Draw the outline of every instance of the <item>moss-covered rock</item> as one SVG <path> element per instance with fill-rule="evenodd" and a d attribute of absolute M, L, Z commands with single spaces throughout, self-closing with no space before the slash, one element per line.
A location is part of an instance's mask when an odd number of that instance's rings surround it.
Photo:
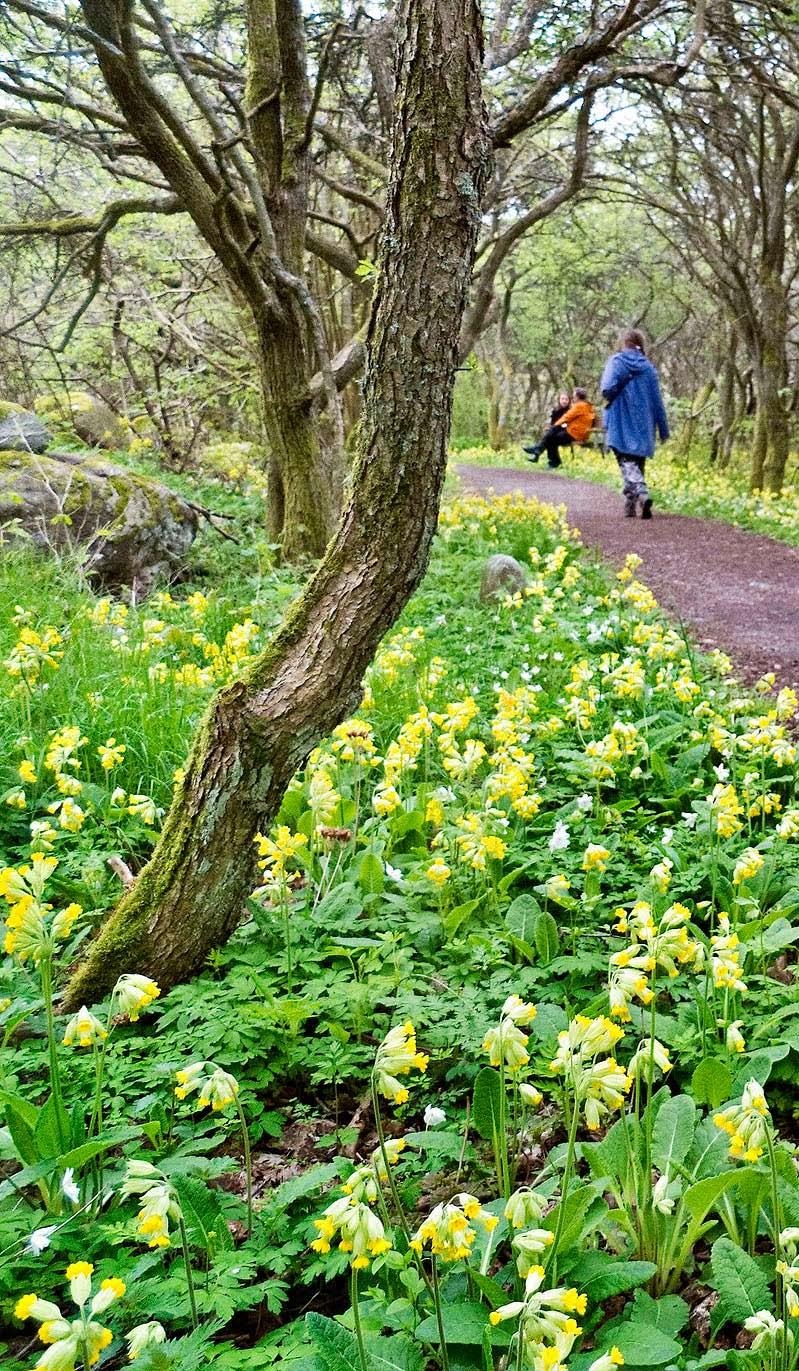
<path fill-rule="evenodd" d="M 134 435 L 133 425 L 116 414 L 106 402 L 83 391 L 64 391 L 37 397 L 34 401 L 34 410 L 59 430 L 65 438 L 75 433 L 80 440 L 90 446 L 113 450 L 127 449 Z"/>
<path fill-rule="evenodd" d="M 173 575 L 183 562 L 197 530 L 198 517 L 195 509 L 163 485 L 123 470 L 89 454 L 50 452 L 44 455 L 0 451 L 0 528 L 5 525 L 5 537 L 20 529 L 43 549 L 83 548 L 88 575 L 98 584 L 107 589 L 131 588 L 139 598 L 147 594 L 160 577 Z"/>
<path fill-rule="evenodd" d="M 0 399 L 0 420 L 4 420 L 13 414 L 19 414 L 25 412 L 23 406 L 10 401 Z"/>

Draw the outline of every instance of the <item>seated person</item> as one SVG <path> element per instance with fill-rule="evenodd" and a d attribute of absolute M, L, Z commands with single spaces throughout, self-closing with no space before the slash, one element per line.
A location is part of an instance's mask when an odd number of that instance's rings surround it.
<path fill-rule="evenodd" d="M 595 424 L 595 411 L 588 401 L 585 389 L 579 387 L 574 390 L 574 398 L 571 404 L 542 436 L 540 442 L 531 447 L 524 447 L 524 451 L 530 454 L 529 460 L 536 462 L 545 450 L 549 466 L 554 468 L 562 465 L 559 453 L 560 447 L 571 446 L 574 442 L 583 443 Z"/>

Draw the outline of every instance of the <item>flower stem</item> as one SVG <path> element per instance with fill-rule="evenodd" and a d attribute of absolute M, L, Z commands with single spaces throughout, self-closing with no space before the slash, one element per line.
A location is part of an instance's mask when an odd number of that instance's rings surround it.
<path fill-rule="evenodd" d="M 237 1096 L 236 1105 L 241 1128 L 245 1167 L 247 1214 L 247 1229 L 248 1237 L 252 1235 L 253 1223 L 253 1177 L 251 1149 L 246 1118 L 240 1102 Z"/>
<path fill-rule="evenodd" d="M 432 1254 L 431 1261 L 432 1291 L 440 1342 L 441 1362 L 443 1371 L 449 1371 L 449 1364 L 448 1353 L 445 1335 L 438 1277 L 437 1258 Z"/>
<path fill-rule="evenodd" d="M 55 1108 L 59 1140 L 62 1148 L 66 1150 L 67 1140 L 63 1129 L 64 1111 L 62 1089 L 55 1037 L 55 1023 L 53 1007 L 52 980 L 52 962 L 51 955 L 48 951 L 41 959 L 40 969 L 42 992 L 45 1008 L 48 1049 L 48 1060 L 50 1087 Z"/>
<path fill-rule="evenodd" d="M 572 1111 L 568 1138 L 566 1162 L 561 1190 L 561 1196 L 553 1242 L 550 1250 L 552 1259 L 557 1265 L 558 1248 L 564 1227 L 566 1206 L 568 1199 L 574 1160 L 574 1155 L 576 1143 L 576 1135 L 579 1122 L 579 1102 L 575 1099 Z"/>
<path fill-rule="evenodd" d="M 358 1349 L 361 1371 L 368 1371 L 367 1360 L 360 1315 L 358 1288 L 358 1273 L 354 1265 L 351 1269 L 351 1300 L 353 1315 L 353 1319 Z"/>
<path fill-rule="evenodd" d="M 199 1327 L 199 1318 L 197 1309 L 195 1289 L 190 1257 L 187 1232 L 182 1212 L 178 1221 L 185 1269 L 193 1329 Z"/>

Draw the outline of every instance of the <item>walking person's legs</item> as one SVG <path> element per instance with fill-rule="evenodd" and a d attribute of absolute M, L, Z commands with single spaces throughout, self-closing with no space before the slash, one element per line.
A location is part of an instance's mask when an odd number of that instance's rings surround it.
<path fill-rule="evenodd" d="M 622 479 L 625 517 L 635 517 L 638 502 L 641 501 L 641 518 L 651 519 L 652 501 L 645 478 L 645 458 L 616 451 L 616 456 Z"/>

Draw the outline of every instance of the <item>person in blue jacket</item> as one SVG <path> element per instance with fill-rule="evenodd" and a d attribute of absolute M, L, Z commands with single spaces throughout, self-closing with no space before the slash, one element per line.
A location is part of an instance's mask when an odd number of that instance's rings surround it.
<path fill-rule="evenodd" d="M 635 517 L 637 506 L 640 502 L 642 520 L 652 516 L 652 500 L 645 478 L 645 462 L 655 453 L 656 435 L 664 442 L 669 436 L 668 422 L 661 394 L 657 370 L 645 355 L 645 340 L 640 331 L 632 329 L 625 333 L 620 341 L 620 348 L 607 360 L 599 387 L 606 403 L 604 420 L 608 445 L 616 456 L 622 477 L 625 517 Z"/>

